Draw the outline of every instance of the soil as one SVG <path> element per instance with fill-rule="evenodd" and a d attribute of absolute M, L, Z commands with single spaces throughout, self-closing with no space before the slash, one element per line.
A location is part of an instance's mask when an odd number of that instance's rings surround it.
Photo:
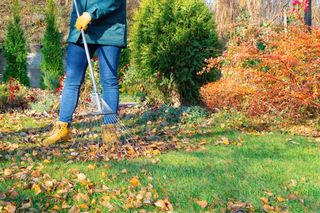
<path fill-rule="evenodd" d="M 22 26 L 25 31 L 28 43 L 36 44 L 40 44 L 41 39 L 44 32 L 45 24 L 45 4 L 46 0 L 25 0 L 21 2 L 21 22 Z M 69 14 L 71 6 L 71 1 L 65 0 L 58 0 L 57 3 L 57 19 L 58 25 L 60 30 L 63 35 L 63 41 L 65 42 L 69 27 Z M 11 10 L 12 0 L 0 0 L 0 12 L 1 16 L 0 23 L 0 47 L 5 37 L 5 32 L 8 21 L 12 19 L 10 8 Z"/>

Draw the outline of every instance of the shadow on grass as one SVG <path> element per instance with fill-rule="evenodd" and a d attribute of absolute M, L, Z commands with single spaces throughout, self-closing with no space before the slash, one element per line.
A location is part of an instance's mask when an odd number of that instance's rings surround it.
<path fill-rule="evenodd" d="M 78 149 L 81 149 L 82 145 L 80 144 L 72 143 L 68 142 L 70 143 L 63 143 L 55 145 L 48 147 L 44 147 L 41 145 L 32 143 L 28 144 L 23 144 L 13 151 L 6 151 L 0 150 L 0 155 L 5 156 L 21 156 L 27 153 L 31 154 L 32 156 L 33 151 L 35 151 L 41 154 L 43 153 L 42 159 L 43 158 L 47 158 L 46 153 L 53 154 L 49 152 L 53 150 L 54 149 L 60 149 L 64 151 L 68 151 L 68 149 L 74 149 L 75 153 Z M 204 133 L 203 134 L 197 133 L 191 136 L 185 135 L 181 135 L 181 137 L 189 138 L 192 143 L 197 144 L 199 140 L 200 141 L 204 140 L 208 141 L 209 146 L 210 145 L 212 141 L 213 142 L 219 137 L 217 136 L 226 135 L 236 135 L 237 133 L 231 130 L 228 130 L 224 131 L 219 131 Z M 35 129 L 33 129 L 33 131 L 37 131 L 44 132 L 51 128 L 50 125 L 49 126 Z M 85 146 L 87 144 L 91 144 L 89 145 L 95 144 L 95 143 L 91 141 L 86 142 L 83 140 L 85 139 L 80 137 L 78 140 Z M 152 144 L 154 142 L 158 142 L 156 141 L 148 141 L 148 143 Z M 166 152 L 176 151 L 174 149 L 172 150 L 167 150 Z M 86 127 L 88 124 L 85 123 L 84 126 Z M 101 144 L 100 140 L 98 143 Z M 74 124 L 76 125 L 74 126 L 78 125 L 80 124 Z M 84 135 L 80 136 L 84 137 Z M 9 158 L 8 161 L 10 160 Z"/>
<path fill-rule="evenodd" d="M 232 138 L 236 138 L 241 133 L 236 130 L 228 129 L 226 130 L 220 130 L 211 132 L 199 133 L 198 132 L 192 135 L 193 136 L 188 136 L 187 134 L 183 135 L 186 136 L 191 140 L 195 140 L 195 141 L 199 140 L 208 139 L 210 141 L 216 139 L 220 136 L 224 136 Z"/>
<path fill-rule="evenodd" d="M 46 125 L 41 127 L 35 128 L 24 128 L 17 131 L 5 131 L 7 132 L 1 134 L 5 135 L 18 135 L 22 133 L 37 134 L 42 133 L 46 133 L 44 132 L 50 131 L 51 127 L 52 129 L 52 124 L 48 125 Z M 0 139 L 1 141 L 1 137 Z"/>

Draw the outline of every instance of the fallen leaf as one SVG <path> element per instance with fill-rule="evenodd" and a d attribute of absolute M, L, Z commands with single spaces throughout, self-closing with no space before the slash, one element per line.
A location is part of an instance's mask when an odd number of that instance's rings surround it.
<path fill-rule="evenodd" d="M 296 180 L 292 179 L 291 181 L 290 179 L 289 187 L 294 187 L 298 185 L 296 184 L 298 184 Z"/>
<path fill-rule="evenodd" d="M 228 206 L 228 210 L 230 210 L 232 212 L 236 212 L 240 210 L 244 210 L 248 204 L 249 207 L 251 205 L 244 202 L 238 202 L 234 203 L 230 201 L 229 201 L 227 205 Z"/>
<path fill-rule="evenodd" d="M 123 174 L 127 174 L 128 172 L 128 170 L 126 169 L 124 169 L 120 172 Z"/>
<path fill-rule="evenodd" d="M 14 199 L 15 198 L 19 195 L 17 191 L 13 190 L 12 192 L 11 190 L 9 197 L 10 199 Z"/>
<path fill-rule="evenodd" d="M 161 208 L 162 210 L 166 210 L 166 204 L 164 200 L 157 200 L 154 204 L 155 206 Z"/>
<path fill-rule="evenodd" d="M 106 195 L 102 197 L 101 198 L 101 202 L 110 202 L 111 199 L 110 196 Z"/>
<path fill-rule="evenodd" d="M 46 158 L 43 162 L 43 163 L 48 164 L 51 162 L 47 159 Z"/>
<path fill-rule="evenodd" d="M 268 196 L 273 196 L 273 193 L 269 191 L 266 193 Z"/>
<path fill-rule="evenodd" d="M 264 197 L 262 199 L 261 197 L 261 201 L 265 204 L 268 204 L 269 201 L 268 198 Z"/>
<path fill-rule="evenodd" d="M 134 149 L 131 147 L 129 147 L 128 152 L 127 150 L 128 155 L 134 155 L 135 153 Z"/>
<path fill-rule="evenodd" d="M 69 209 L 68 213 L 80 213 L 80 208 L 74 205 L 75 206 L 73 206 Z"/>
<path fill-rule="evenodd" d="M 135 187 L 139 186 L 140 184 L 140 182 L 137 176 L 133 177 L 130 181 L 131 185 Z"/>
<path fill-rule="evenodd" d="M 225 137 L 224 138 L 223 136 L 222 141 L 224 145 L 229 145 L 230 143 L 229 139 Z"/>
<path fill-rule="evenodd" d="M 81 185 L 86 185 L 87 180 L 86 182 L 87 177 L 84 175 L 86 174 L 80 173 L 78 175 L 77 173 L 77 178 L 79 183 L 81 183 Z"/>
<path fill-rule="evenodd" d="M 89 200 L 89 196 L 87 194 L 80 193 L 76 194 L 73 198 L 75 199 L 73 200 L 79 201 L 83 201 L 81 202 L 85 201 L 88 201 Z"/>
<path fill-rule="evenodd" d="M 60 209 L 61 208 L 57 205 L 54 205 L 53 208 L 53 210 L 59 211 Z"/>
<path fill-rule="evenodd" d="M 151 163 L 154 164 L 156 164 L 160 162 L 160 159 L 158 158 L 154 158 L 156 159 L 151 159 Z"/>
<path fill-rule="evenodd" d="M 41 193 L 41 189 L 39 185 L 37 184 L 33 184 L 32 188 L 37 196 L 39 194 Z"/>
<path fill-rule="evenodd" d="M 102 178 L 106 178 L 106 173 L 105 172 L 101 172 L 101 176 Z"/>
<path fill-rule="evenodd" d="M 157 149 L 156 149 L 152 151 L 152 154 L 155 155 L 160 155 L 162 153 Z"/>
<path fill-rule="evenodd" d="M 1 195 L 0 193 L 0 199 L 5 199 L 6 198 L 6 194 L 2 193 Z"/>
<path fill-rule="evenodd" d="M 173 206 L 168 199 L 164 199 L 166 200 L 158 200 L 155 202 L 154 203 L 155 206 L 161 208 L 161 210 L 168 211 L 173 211 Z"/>
<path fill-rule="evenodd" d="M 9 168 L 5 169 L 3 173 L 5 176 L 9 176 L 12 175 L 12 171 L 13 173 L 12 169 L 7 169 Z"/>
<path fill-rule="evenodd" d="M 37 170 L 36 170 L 31 173 L 32 177 L 40 177 L 41 176 L 41 172 Z"/>
<path fill-rule="evenodd" d="M 266 212 L 271 212 L 275 209 L 273 207 L 267 204 L 266 203 L 263 207 L 263 210 Z"/>
<path fill-rule="evenodd" d="M 298 200 L 299 199 L 297 195 L 293 194 L 290 194 L 286 197 L 290 200 Z"/>
<path fill-rule="evenodd" d="M 285 199 L 279 196 L 276 197 L 278 198 L 276 198 L 278 202 L 284 202 L 285 200 Z"/>
<path fill-rule="evenodd" d="M 11 213 L 15 213 L 16 211 L 16 206 L 15 206 L 12 204 L 7 204 L 4 208 L 5 211 L 6 209 L 6 212 Z"/>
<path fill-rule="evenodd" d="M 37 156 L 38 154 L 39 153 L 35 150 L 33 150 L 32 154 L 33 156 Z"/>
<path fill-rule="evenodd" d="M 88 205 L 84 204 L 79 204 L 79 208 L 82 209 L 89 209 Z"/>
<path fill-rule="evenodd" d="M 196 201 L 196 202 L 200 207 L 204 209 L 205 208 L 206 208 L 208 204 L 207 201 L 201 200 L 203 201 Z"/>
<path fill-rule="evenodd" d="M 26 209 L 31 207 L 32 206 L 32 202 L 30 199 L 29 202 L 23 203 L 21 207 L 19 208 L 22 209 Z"/>
<path fill-rule="evenodd" d="M 64 209 L 70 208 L 70 206 L 65 202 L 63 203 L 61 208 Z"/>
<path fill-rule="evenodd" d="M 90 166 L 89 164 L 87 168 L 90 170 L 94 170 L 96 167 L 96 165 L 94 164 L 90 164 Z"/>
<path fill-rule="evenodd" d="M 46 182 L 44 183 L 46 188 L 46 190 L 50 191 L 53 187 L 54 186 L 54 182 L 50 180 L 46 180 L 48 181 L 44 181 Z"/>

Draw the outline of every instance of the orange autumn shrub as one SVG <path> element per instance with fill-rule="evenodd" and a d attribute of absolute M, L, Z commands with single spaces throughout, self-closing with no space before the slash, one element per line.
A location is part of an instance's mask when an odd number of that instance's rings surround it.
<path fill-rule="evenodd" d="M 201 94 L 205 101 L 206 105 L 210 108 L 214 110 L 218 110 L 224 108 L 231 108 L 230 103 L 232 103 L 232 108 L 234 108 L 238 110 L 243 110 L 244 104 L 243 104 L 251 93 L 250 88 L 240 84 L 238 84 L 234 81 L 230 81 L 229 79 L 222 79 L 214 83 L 210 83 L 203 86 L 200 90 Z"/>
<path fill-rule="evenodd" d="M 212 59 L 207 59 L 207 67 L 200 74 L 208 72 L 214 67 L 219 67 L 224 76 L 219 81 L 207 84 L 200 89 L 200 93 L 203 101 L 209 109 L 235 109 L 252 116 L 257 116 L 269 114 L 283 115 L 292 118 L 296 118 L 315 115 L 319 112 L 320 106 L 320 29 L 316 28 L 308 29 L 304 26 L 290 26 L 286 34 L 283 29 L 264 29 L 258 28 L 252 33 L 241 39 L 237 38 L 229 43 L 228 48 L 220 58 Z"/>

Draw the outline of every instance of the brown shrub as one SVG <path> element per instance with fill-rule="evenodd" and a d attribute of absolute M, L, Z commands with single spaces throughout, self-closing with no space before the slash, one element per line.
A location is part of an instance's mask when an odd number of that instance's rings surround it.
<path fill-rule="evenodd" d="M 207 60 L 208 66 L 203 72 L 207 72 L 213 67 L 220 67 L 224 76 L 220 81 L 208 84 L 201 88 L 200 91 L 202 98 L 207 107 L 211 109 L 218 108 L 233 108 L 244 112 L 249 115 L 255 116 L 273 113 L 274 114 L 288 116 L 292 118 L 315 115 L 320 110 L 320 96 L 319 92 L 320 86 L 320 39 L 319 41 L 320 31 L 318 28 L 314 28 L 310 31 L 304 26 L 290 26 L 287 34 L 282 30 L 274 29 L 265 34 L 262 29 L 258 29 L 253 33 L 242 40 L 231 41 L 228 46 L 228 49 L 220 59 L 211 59 Z"/>

